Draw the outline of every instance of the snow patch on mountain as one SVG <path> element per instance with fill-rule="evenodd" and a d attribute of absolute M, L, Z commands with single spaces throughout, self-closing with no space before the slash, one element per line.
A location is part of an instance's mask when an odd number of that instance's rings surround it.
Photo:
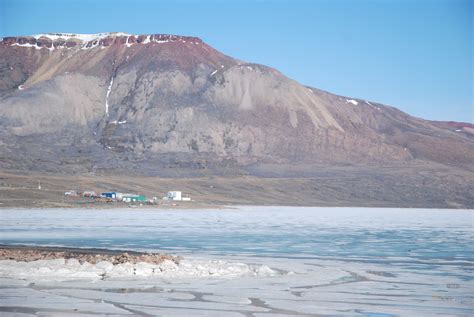
<path fill-rule="evenodd" d="M 53 33 L 37 34 L 32 36 L 36 39 L 43 37 L 45 37 L 50 39 L 53 41 L 60 39 L 79 39 L 79 40 L 88 42 L 101 39 L 110 36 L 130 36 L 130 34 L 123 33 L 119 32 L 106 32 L 108 33 L 87 34 L 65 33 Z"/>
<path fill-rule="evenodd" d="M 38 49 L 40 49 L 43 47 L 40 47 L 35 44 L 34 45 L 29 43 L 21 44 L 17 43 L 13 43 L 15 44 L 12 44 L 12 46 L 27 47 Z"/>
<path fill-rule="evenodd" d="M 157 43 L 158 44 L 173 42 L 178 42 L 199 45 L 200 41 L 198 38 L 177 36 L 178 35 L 161 34 L 145 35 L 131 34 L 119 32 L 109 32 L 107 33 L 87 34 L 65 33 L 48 33 L 36 34 L 31 36 L 21 37 L 8 37 L 7 40 L 11 46 L 16 46 L 34 48 L 39 50 L 44 48 L 50 51 L 57 49 L 68 49 L 79 48 L 83 50 L 94 49 L 92 48 L 100 47 L 101 49 L 114 43 L 115 41 L 104 43 L 105 39 L 111 38 L 114 39 L 118 37 L 126 37 L 125 43 L 126 47 L 130 47 L 133 45 L 144 44 L 144 45 Z M 49 39 L 53 43 L 40 44 L 40 40 Z M 79 45 L 67 45 L 66 42 L 79 41 Z M 4 42 L 5 38 L 1 38 L 0 42 Z M 15 43 L 12 43 L 12 38 Z M 31 40 L 34 38 L 33 43 Z"/>
<path fill-rule="evenodd" d="M 109 107 L 108 100 L 112 87 L 114 78 L 112 77 L 109 85 L 107 90 L 105 106 L 105 111 L 107 116 L 109 115 L 108 112 Z"/>
<path fill-rule="evenodd" d="M 123 121 L 113 120 L 115 121 L 111 121 L 110 124 L 114 124 L 117 125 L 115 124 L 121 125 L 126 123 L 128 121 L 124 120 Z"/>

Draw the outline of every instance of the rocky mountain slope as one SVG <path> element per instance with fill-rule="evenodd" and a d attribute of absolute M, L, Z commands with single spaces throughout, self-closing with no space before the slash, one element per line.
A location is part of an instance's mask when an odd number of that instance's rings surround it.
<path fill-rule="evenodd" d="M 367 166 L 380 167 L 424 162 L 456 167 L 468 171 L 474 171 L 474 142 L 470 127 L 459 129 L 452 125 L 436 123 L 413 117 L 394 108 L 370 101 L 340 96 L 302 85 L 269 67 L 240 61 L 220 53 L 198 38 L 157 34 L 139 36 L 120 33 L 105 33 L 96 35 L 50 34 L 2 38 L 0 45 L 0 168 L 68 173 L 126 170 L 147 175 L 168 175 L 180 170 L 198 171 L 204 170 L 208 173 L 253 173 L 258 166 Z"/>

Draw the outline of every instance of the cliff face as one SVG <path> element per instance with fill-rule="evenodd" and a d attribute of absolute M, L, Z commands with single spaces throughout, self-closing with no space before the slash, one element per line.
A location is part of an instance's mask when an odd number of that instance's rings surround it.
<path fill-rule="evenodd" d="M 373 102 L 334 95 L 314 88 L 303 86 L 271 68 L 237 60 L 220 53 L 197 38 L 171 35 L 131 35 L 120 33 L 105 33 L 94 35 L 56 34 L 3 38 L 0 44 L 0 151 L 2 168 L 66 171 L 90 171 L 100 168 L 130 168 L 148 173 L 163 168 L 218 169 L 268 163 L 286 165 L 310 164 L 383 166 L 389 164 L 405 164 L 415 160 L 439 163 L 473 169 L 474 143 L 470 133 L 410 116 L 396 109 Z"/>

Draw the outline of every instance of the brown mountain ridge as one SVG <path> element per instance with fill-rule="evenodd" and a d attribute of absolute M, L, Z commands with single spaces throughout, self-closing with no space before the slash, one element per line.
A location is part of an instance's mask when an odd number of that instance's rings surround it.
<path fill-rule="evenodd" d="M 215 175 L 270 177 L 315 177 L 315 171 L 343 166 L 351 170 L 370 167 L 375 174 L 387 168 L 396 169 L 402 177 L 409 177 L 421 167 L 436 170 L 442 168 L 467 177 L 442 194 L 459 196 L 461 206 L 472 206 L 474 198 L 467 195 L 473 180 L 474 160 L 474 144 L 471 126 L 434 122 L 413 117 L 395 108 L 371 101 L 335 95 L 315 88 L 304 86 L 269 67 L 241 61 L 222 54 L 198 38 L 163 34 L 135 35 L 120 33 L 107 33 L 88 35 L 58 33 L 4 38 L 0 41 L 0 169 L 56 173 L 68 175 L 90 173 L 100 174 L 129 173 L 145 176 L 192 177 Z M 444 202 L 453 200 L 446 196 Z"/>

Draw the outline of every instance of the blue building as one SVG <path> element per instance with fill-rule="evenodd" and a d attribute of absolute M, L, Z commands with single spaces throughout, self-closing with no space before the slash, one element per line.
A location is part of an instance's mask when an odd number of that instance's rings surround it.
<path fill-rule="evenodd" d="M 101 194 L 104 197 L 115 199 L 116 199 L 117 193 L 115 192 L 105 192 Z"/>

